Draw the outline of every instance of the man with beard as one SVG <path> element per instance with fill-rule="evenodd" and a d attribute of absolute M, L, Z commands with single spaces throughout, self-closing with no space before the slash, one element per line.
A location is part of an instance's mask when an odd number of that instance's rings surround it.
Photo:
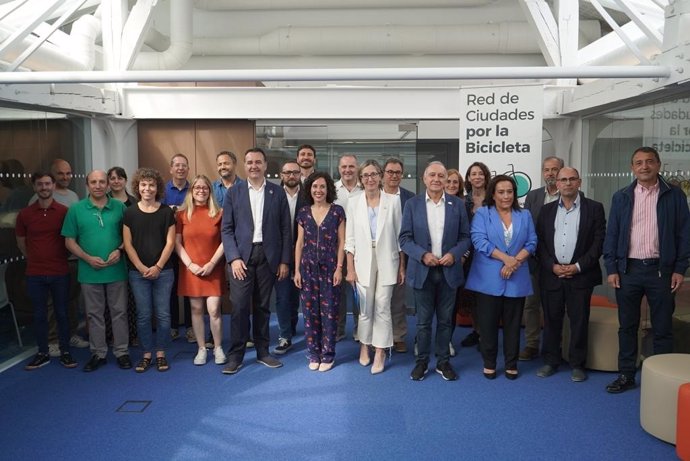
<path fill-rule="evenodd" d="M 294 268 L 294 260 L 291 260 L 289 276 L 285 279 L 276 281 L 275 285 L 276 299 L 276 311 L 279 327 L 279 335 L 278 346 L 274 349 L 274 353 L 280 355 L 285 354 L 292 346 L 291 339 L 296 333 L 299 305 L 299 291 L 293 282 Z M 295 220 L 297 210 L 307 204 L 300 191 L 301 187 L 299 163 L 291 160 L 284 163 L 281 169 L 281 183 L 285 192 L 290 212 L 291 234 L 291 258 L 294 258 L 294 249 L 297 233 L 296 228 L 297 224 Z"/>
<path fill-rule="evenodd" d="M 52 175 L 55 179 L 55 188 L 52 196 L 55 201 L 69 208 L 74 203 L 79 201 L 78 195 L 73 191 L 68 189 L 73 177 L 72 169 L 69 163 L 65 159 L 56 158 L 51 164 L 50 170 Z M 39 198 L 37 193 L 34 196 L 30 199 L 29 204 L 33 204 Z"/>
<path fill-rule="evenodd" d="M 526 347 L 519 353 L 519 360 L 528 361 L 539 356 L 541 322 L 541 304 L 538 272 L 538 265 L 535 258 L 531 256 L 529 263 L 533 289 L 533 295 L 527 297 L 525 301 L 523 317 L 525 328 Z M 559 200 L 559 194 L 556 180 L 558 172 L 564 165 L 564 160 L 554 156 L 549 156 L 542 161 L 542 173 L 545 186 L 529 192 L 525 198 L 524 209 L 529 210 L 536 226 L 541 208 L 546 204 Z"/>
<path fill-rule="evenodd" d="M 315 171 L 316 156 L 316 151 L 314 147 L 308 144 L 304 144 L 298 147 L 296 161 L 299 166 L 300 170 L 300 180 L 302 184 L 308 176 Z"/>
<path fill-rule="evenodd" d="M 33 370 L 48 364 L 50 360 L 48 340 L 48 294 L 52 296 L 54 312 L 58 327 L 60 362 L 66 369 L 78 366 L 70 354 L 70 327 L 67 313 L 70 281 L 67 250 L 64 237 L 59 234 L 68 208 L 54 200 L 55 178 L 51 173 L 38 172 L 33 174 L 31 180 L 38 198 L 36 202 L 20 211 L 16 221 L 16 238 L 18 247 L 27 260 L 26 273 L 26 286 L 34 311 L 34 328 L 38 350 L 37 354 L 31 362 L 25 366 L 25 370 Z"/>
<path fill-rule="evenodd" d="M 362 191 L 362 188 L 358 181 L 358 168 L 357 159 L 354 154 L 345 154 L 340 158 L 338 167 L 340 178 L 335 184 L 337 194 L 337 198 L 334 203 L 341 206 L 344 210 L 348 209 L 348 198 Z M 348 305 L 351 303 L 354 323 L 353 330 L 353 338 L 357 342 L 357 331 L 359 312 L 359 308 L 357 304 L 352 301 L 352 290 L 344 288 L 341 292 L 341 300 L 339 308 L 339 320 L 336 341 L 340 341 L 346 337 L 346 324 Z M 347 274 L 345 268 L 343 268 L 343 280 Z"/>
<path fill-rule="evenodd" d="M 230 151 L 221 151 L 216 157 L 216 162 L 218 173 L 220 177 L 212 183 L 214 196 L 218 205 L 222 208 L 227 190 L 237 184 L 241 183 L 243 180 L 236 175 L 236 169 L 237 159 L 235 154 Z"/>

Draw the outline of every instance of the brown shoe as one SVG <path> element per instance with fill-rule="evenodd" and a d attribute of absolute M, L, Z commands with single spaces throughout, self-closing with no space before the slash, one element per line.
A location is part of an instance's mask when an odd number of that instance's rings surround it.
<path fill-rule="evenodd" d="M 403 341 L 397 341 L 395 342 L 394 343 L 394 348 L 395 352 L 400 353 L 405 353 L 408 351 L 406 343 Z"/>
<path fill-rule="evenodd" d="M 523 349 L 519 354 L 519 360 L 522 361 L 530 361 L 539 356 L 539 353 L 538 348 L 530 347 L 528 346 Z"/>

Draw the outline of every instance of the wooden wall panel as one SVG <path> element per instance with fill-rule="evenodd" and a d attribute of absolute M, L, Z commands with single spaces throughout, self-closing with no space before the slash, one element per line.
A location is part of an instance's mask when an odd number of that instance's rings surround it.
<path fill-rule="evenodd" d="M 218 176 L 215 160 L 216 156 L 220 151 L 229 150 L 236 154 L 238 159 L 237 172 L 239 176 L 245 178 L 243 163 L 243 156 L 245 151 L 254 146 L 255 140 L 255 125 L 253 121 L 233 120 L 201 120 L 197 122 L 196 135 L 196 156 L 197 174 L 205 174 L 213 180 Z"/>

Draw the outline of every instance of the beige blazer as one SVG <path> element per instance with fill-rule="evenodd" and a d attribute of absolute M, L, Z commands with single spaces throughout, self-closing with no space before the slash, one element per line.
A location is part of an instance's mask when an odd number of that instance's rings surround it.
<path fill-rule="evenodd" d="M 378 268 L 378 276 L 382 285 L 393 285 L 397 283 L 400 256 L 399 237 L 402 216 L 399 198 L 381 191 L 381 196 L 377 218 L 376 247 L 372 249 L 372 243 L 365 192 L 363 192 L 349 198 L 346 214 L 346 234 L 345 251 L 354 255 L 354 263 L 359 283 L 368 288 L 371 276 L 371 268 L 372 252 L 376 250 L 376 257 Z"/>

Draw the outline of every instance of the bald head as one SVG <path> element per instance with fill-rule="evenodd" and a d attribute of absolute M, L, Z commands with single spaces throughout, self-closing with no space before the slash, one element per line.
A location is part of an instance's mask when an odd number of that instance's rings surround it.
<path fill-rule="evenodd" d="M 67 189 L 69 186 L 73 176 L 72 169 L 70 165 L 67 161 L 63 159 L 57 158 L 51 164 L 51 172 L 55 178 L 56 182 L 56 189 Z"/>

